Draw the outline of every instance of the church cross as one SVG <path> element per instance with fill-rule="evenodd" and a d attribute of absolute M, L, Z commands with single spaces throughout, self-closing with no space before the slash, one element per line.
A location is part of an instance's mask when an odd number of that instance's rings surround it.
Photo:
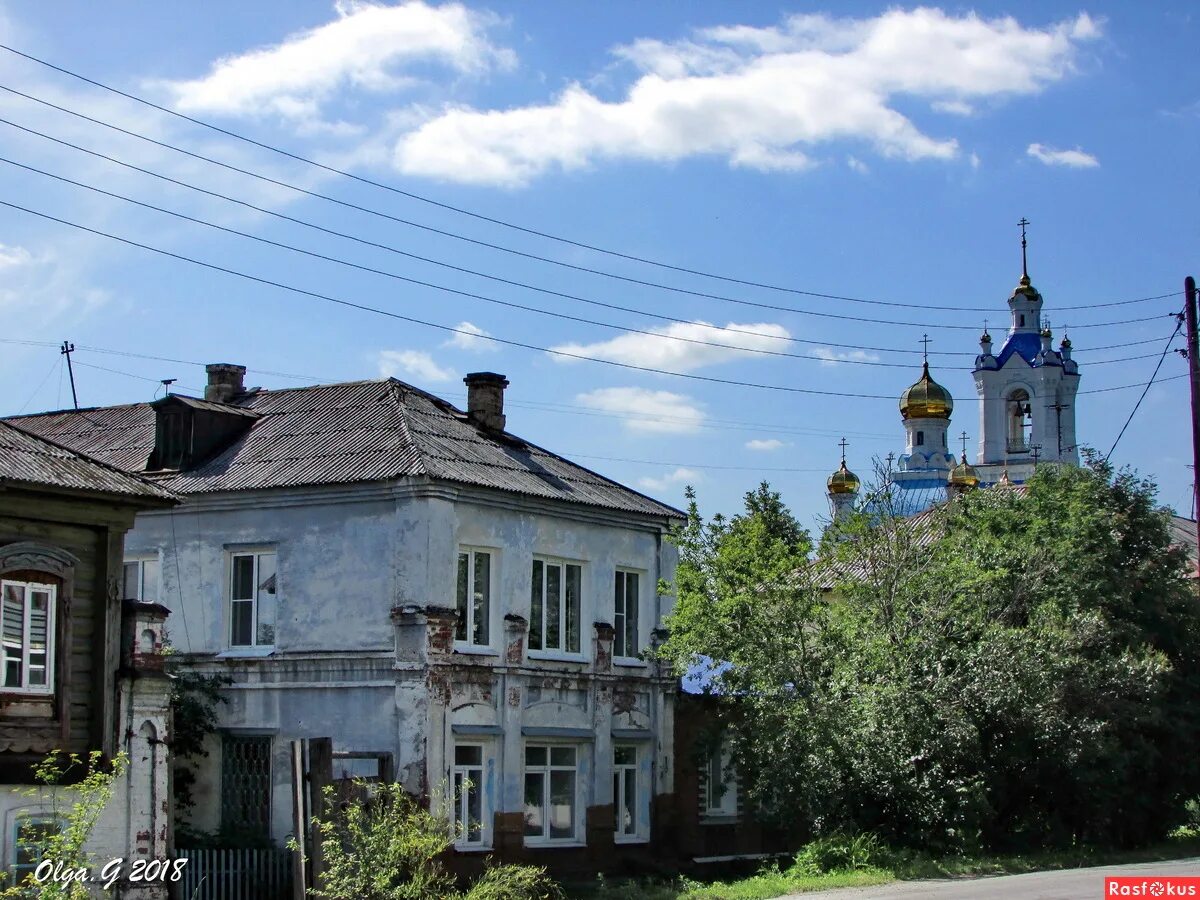
<path fill-rule="evenodd" d="M 966 460 L 967 449 L 966 448 L 968 437 L 967 433 L 965 430 L 961 433 L 962 453 L 962 461 L 965 462 Z"/>
<path fill-rule="evenodd" d="M 846 459 L 845 449 L 848 443 L 844 437 L 843 437 L 839 443 L 841 450 L 841 460 L 844 467 Z"/>
<path fill-rule="evenodd" d="M 1024 216 L 1018 223 L 1021 229 L 1022 264 L 1023 270 L 1023 276 L 1028 277 L 1026 249 L 1027 245 L 1026 232 L 1026 226 L 1031 224 Z"/>
<path fill-rule="evenodd" d="M 927 363 L 928 361 L 928 345 L 930 341 L 927 334 L 923 334 L 923 338 L 920 341 L 923 345 L 924 362 Z"/>
<path fill-rule="evenodd" d="M 1038 463 L 1041 449 L 1042 449 L 1040 444 L 1034 444 L 1030 446 L 1030 448 L 1032 454 L 1034 466 L 1036 470 Z"/>

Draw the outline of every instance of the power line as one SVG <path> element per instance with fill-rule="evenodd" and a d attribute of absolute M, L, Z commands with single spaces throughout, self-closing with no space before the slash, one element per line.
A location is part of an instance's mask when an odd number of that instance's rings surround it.
<path fill-rule="evenodd" d="M 564 358 L 592 362 L 620 369 L 666 375 L 705 383 L 744 387 L 788 393 L 895 401 L 894 396 L 846 392 L 828 391 L 794 386 L 742 381 L 689 373 L 678 372 L 588 356 L 489 335 L 482 335 L 454 327 L 428 321 L 286 284 L 180 254 L 96 229 L 4 200 L 0 200 L 0 205 L 108 239 L 197 266 L 300 295 L 453 334 L 461 334 L 503 345 L 541 352 Z"/>
<path fill-rule="evenodd" d="M 927 328 L 941 328 L 973 331 L 977 325 L 944 325 L 925 323 L 911 323 L 832 314 L 714 294 L 636 278 L 534 254 L 441 229 L 347 201 L 243 168 L 161 141 L 1 84 L 0 89 L 64 113 L 189 157 L 311 197 L 431 233 L 532 260 L 642 286 L 700 298 L 778 311 L 847 320 Z M 990 312 L 994 307 L 951 307 L 881 301 L 795 289 L 774 288 L 816 298 L 897 307 L 969 312 Z M 1177 296 L 1179 291 L 1161 295 L 1107 303 L 1058 308 L 1064 311 L 1123 305 Z M 0 120 L 11 126 L 51 140 L 59 140 L 5 120 Z M 83 152 L 93 152 L 64 141 L 58 141 Z M 1127 320 L 1108 324 L 1131 324 L 1142 320 Z M 737 282 L 763 287 L 752 282 Z M 0 49 L 12 49 L 0 44 Z"/>
<path fill-rule="evenodd" d="M 1105 462 L 1109 459 L 1135 415 L 1150 388 L 1154 383 L 1163 362 L 1170 349 L 1170 345 L 1178 334 L 1185 318 L 1182 313 L 1178 315 L 1175 330 L 1164 347 L 1161 355 L 1149 381 L 1134 406 L 1128 418 L 1122 427 L 1115 441 L 1105 457 Z"/>
<path fill-rule="evenodd" d="M 59 366 L 63 363 L 60 355 L 31 393 L 27 399 L 19 409 L 18 414 L 23 412 L 27 408 Z M 52 344 L 49 346 L 57 346 Z"/>
<path fill-rule="evenodd" d="M 346 267 L 467 298 L 565 320 L 633 334 L 749 354 L 809 360 L 825 363 L 832 361 L 827 356 L 795 353 L 734 345 L 629 327 L 534 307 L 395 273 L 266 238 L 153 204 L 145 202 L 0 156 L 0 162 L 115 199 L 225 233 Z M 876 360 L 846 358 L 835 361 L 856 365 L 910 369 L 908 363 L 893 363 Z M 1123 362 L 1153 356 L 1149 354 L 1144 357 L 1127 357 L 1116 360 L 1095 362 Z M 729 329 L 758 336 L 762 333 L 739 329 Z M 727 330 L 716 326 L 708 326 L 719 333 Z M 943 367 L 970 371 L 973 367 Z"/>

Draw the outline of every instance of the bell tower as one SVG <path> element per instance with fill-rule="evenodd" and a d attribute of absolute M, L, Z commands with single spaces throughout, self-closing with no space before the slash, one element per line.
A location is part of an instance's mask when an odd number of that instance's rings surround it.
<path fill-rule="evenodd" d="M 1071 342 L 1065 335 L 1057 351 L 1051 348 L 1053 338 L 1049 323 L 1042 318 L 1043 299 L 1028 275 L 1026 227 L 1031 223 L 1021 218 L 1022 274 L 1008 301 L 1011 319 L 1008 333 L 998 354 L 993 354 L 993 341 L 985 326 L 973 374 L 980 400 L 980 419 L 977 467 L 982 482 L 997 483 L 1006 466 L 1014 483 L 1027 480 L 1038 462 L 1057 462 L 1078 465 L 1079 457 L 1075 427 L 1075 401 L 1080 377 L 1077 364 L 1071 357 Z"/>

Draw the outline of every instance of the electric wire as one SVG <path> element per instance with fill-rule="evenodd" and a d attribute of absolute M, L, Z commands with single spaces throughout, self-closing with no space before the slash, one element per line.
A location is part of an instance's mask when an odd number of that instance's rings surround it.
<path fill-rule="evenodd" d="M 656 332 L 548 310 L 448 286 L 357 263 L 267 238 L 164 207 L 145 202 L 0 156 L 0 162 L 83 189 L 182 220 L 269 246 L 376 275 L 470 299 L 542 315 L 627 333 L 748 354 L 809 360 L 827 364 L 832 360 L 827 356 L 787 352 L 717 342 L 667 333 Z M 856 365 L 910 369 L 910 364 L 866 359 L 844 358 L 835 361 Z M 1124 362 L 1154 356 L 1148 354 L 1091 363 Z M 971 371 L 973 367 L 946 366 L 941 368 Z M 754 332 L 742 329 L 730 329 L 743 333 L 761 336 L 761 332 Z M 709 326 L 713 331 L 724 332 L 719 326 Z"/>
<path fill-rule="evenodd" d="M 62 363 L 61 354 L 55 361 L 42 379 L 38 383 L 29 396 L 19 409 L 18 414 L 23 413 L 57 369 Z"/>
<path fill-rule="evenodd" d="M 565 358 L 592 362 L 620 369 L 652 373 L 707 383 L 799 394 L 864 399 L 895 400 L 889 395 L 829 391 L 795 386 L 746 381 L 673 371 L 583 355 L 491 335 L 482 335 L 451 326 L 435 323 L 372 306 L 297 287 L 149 245 L 0 199 L 0 205 L 85 232 L 203 268 L 234 276 L 255 283 L 338 305 L 454 334 L 466 334 L 474 338 Z M 1082 392 L 1095 393 L 1123 389 L 1142 385 L 1128 385 Z"/>
<path fill-rule="evenodd" d="M 64 113 L 189 157 L 311 197 L 431 233 L 505 253 L 569 269 L 638 285 L 700 298 L 778 311 L 848 320 L 927 328 L 943 328 L 961 330 L 975 330 L 977 326 L 911 323 L 832 314 L 714 294 L 646 280 L 538 255 L 441 229 L 318 192 L 161 141 L 21 91 L 0 83 L 0 89 Z M 952 307 L 870 300 L 850 296 L 786 289 L 791 292 L 822 299 L 910 308 L 968 312 L 990 312 L 994 307 Z M 1122 305 L 1137 303 L 1177 296 L 1179 291 L 1131 300 L 1058 308 L 1064 311 Z M 3 119 L 5 124 L 45 137 L 40 133 Z M 1130 324 L 1141 320 L 1126 320 L 1107 324 Z M 0 44 L 0 49 L 12 49 Z"/>
<path fill-rule="evenodd" d="M 1161 355 L 1149 381 L 1145 385 L 1144 389 L 1135 404 L 1128 418 L 1124 424 L 1105 457 L 1105 462 L 1109 459 L 1119 443 L 1123 435 L 1135 416 L 1150 388 L 1154 383 L 1162 364 L 1170 350 L 1170 346 L 1174 339 L 1179 333 L 1184 321 L 1184 316 L 1182 312 L 1177 317 L 1175 330 L 1164 347 Z"/>

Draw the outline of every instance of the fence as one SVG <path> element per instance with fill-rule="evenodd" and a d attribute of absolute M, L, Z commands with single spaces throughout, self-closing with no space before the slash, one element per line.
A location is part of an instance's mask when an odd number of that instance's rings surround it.
<path fill-rule="evenodd" d="M 177 857 L 189 860 L 184 868 L 179 896 L 186 900 L 290 900 L 292 893 L 292 852 L 285 849 L 270 848 L 266 849 L 178 849 Z"/>

